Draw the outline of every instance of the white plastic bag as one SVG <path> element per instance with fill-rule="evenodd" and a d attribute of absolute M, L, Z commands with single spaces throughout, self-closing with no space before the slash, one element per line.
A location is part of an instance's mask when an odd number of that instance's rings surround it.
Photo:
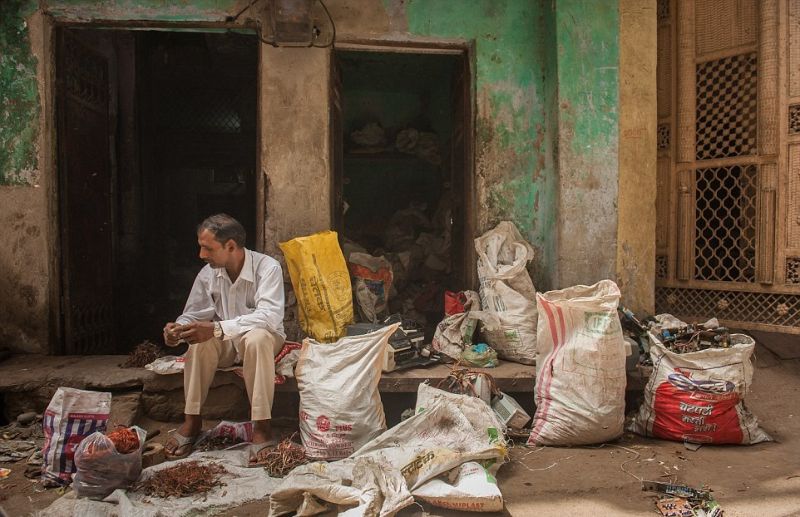
<path fill-rule="evenodd" d="M 359 314 L 363 320 L 377 324 L 378 316 L 386 312 L 393 279 L 392 265 L 384 256 L 376 257 L 365 253 L 353 252 L 348 259 L 348 267 L 353 278 L 352 282 L 355 298 L 357 302 Z"/>
<path fill-rule="evenodd" d="M 308 457 L 316 459 L 338 459 L 346 457 L 381 433 L 387 428 L 378 386 L 389 337 L 397 330 L 400 324 L 393 324 L 371 333 L 343 338 L 334 343 L 320 343 L 310 338 L 304 340 L 295 372 L 300 396 L 300 413 L 299 424 L 302 441 Z"/>
<path fill-rule="evenodd" d="M 625 346 L 617 311 L 620 293 L 616 284 L 608 279 L 591 286 L 576 286 L 563 290 L 551 291 L 537 297 L 539 315 L 538 332 L 538 350 L 535 398 L 536 410 L 528 445 L 581 445 L 605 442 L 619 437 L 623 432 L 626 381 Z"/>
<path fill-rule="evenodd" d="M 727 444 L 753 444 L 773 439 L 758 426 L 757 419 L 746 409 L 743 400 L 751 385 L 753 373 L 751 358 L 755 345 L 753 338 L 740 334 L 731 334 L 731 348 L 710 348 L 694 352 L 678 354 L 667 349 L 654 334 L 649 333 L 650 353 L 654 368 L 644 392 L 644 400 L 638 412 L 629 426 L 629 430 L 645 436 L 692 443 Z"/>
<path fill-rule="evenodd" d="M 413 490 L 412 494 L 416 499 L 420 499 L 434 506 L 453 510 L 473 512 L 498 512 L 503 510 L 503 500 L 502 495 L 498 487 L 496 478 L 479 463 L 471 461 L 465 463 L 442 476 L 433 479 Z"/>
<path fill-rule="evenodd" d="M 101 432 L 96 432 L 85 438 L 76 450 L 74 459 L 77 471 L 73 481 L 73 488 L 79 497 L 88 497 L 94 499 L 103 499 L 116 489 L 121 488 L 126 488 L 137 480 L 142 470 L 142 453 L 147 432 L 136 426 L 132 427 L 138 438 L 139 445 L 136 450 L 124 454 L 117 451 L 113 441 Z"/>
<path fill-rule="evenodd" d="M 480 282 L 480 292 L 483 310 L 497 315 L 500 324 L 497 329 L 486 328 L 483 333 L 488 344 L 497 351 L 500 358 L 525 364 L 534 364 L 536 359 L 537 325 L 536 292 L 525 265 L 533 259 L 534 253 L 532 246 L 525 241 L 513 223 L 505 221 L 475 240 L 475 245 L 478 256 L 477 269 Z"/>
<path fill-rule="evenodd" d="M 45 437 L 43 448 L 42 482 L 47 486 L 68 485 L 71 481 L 71 476 L 75 473 L 74 454 L 77 447 L 85 437 L 97 431 L 101 432 L 105 431 L 110 411 L 111 393 L 88 391 L 71 388 L 60 387 L 53 396 L 43 416 L 43 429 Z"/>
<path fill-rule="evenodd" d="M 457 361 L 461 358 L 463 350 L 473 344 L 473 336 L 479 320 L 483 323 L 484 332 L 498 329 L 500 324 L 496 314 L 485 311 L 481 311 L 479 295 L 473 291 L 464 291 L 464 312 L 457 313 L 446 317 L 437 325 L 431 345 L 433 349 Z"/>

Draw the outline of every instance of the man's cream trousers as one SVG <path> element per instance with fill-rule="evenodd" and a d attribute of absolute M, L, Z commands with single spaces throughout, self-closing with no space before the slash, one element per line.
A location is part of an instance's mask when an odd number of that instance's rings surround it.
<path fill-rule="evenodd" d="M 189 346 L 184 371 L 185 413 L 191 415 L 199 415 L 206 398 L 217 368 L 226 368 L 235 364 L 238 356 L 242 361 L 244 379 L 251 406 L 251 420 L 266 420 L 271 418 L 275 373 L 274 360 L 283 345 L 283 339 L 264 329 L 255 329 L 243 334 L 236 346 L 231 340 L 222 341 L 217 338 Z"/>

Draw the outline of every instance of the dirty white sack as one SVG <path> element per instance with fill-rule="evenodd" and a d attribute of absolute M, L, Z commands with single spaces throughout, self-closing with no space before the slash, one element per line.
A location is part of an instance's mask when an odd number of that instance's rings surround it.
<path fill-rule="evenodd" d="M 433 390 L 439 392 L 423 411 L 409 418 L 366 444 L 349 458 L 332 463 L 318 462 L 300 466 L 290 473 L 270 497 L 270 516 L 280 516 L 295 512 L 299 515 L 312 515 L 327 509 L 339 510 L 341 516 L 388 516 L 413 503 L 412 492 L 430 480 L 469 461 L 481 460 L 491 471 L 496 472 L 507 451 L 506 443 L 501 431 L 501 425 L 491 408 L 478 398 L 449 394 L 422 384 L 419 390 Z"/>
<path fill-rule="evenodd" d="M 378 387 L 389 338 L 398 328 L 400 324 L 393 324 L 368 334 L 344 337 L 333 343 L 320 343 L 310 338 L 304 340 L 296 370 L 297 385 L 300 398 L 299 409 L 299 426 L 307 457 L 315 459 L 338 459 L 347 457 L 386 429 L 385 417 Z"/>
<path fill-rule="evenodd" d="M 225 485 L 213 489 L 206 494 L 180 498 L 163 498 L 147 496 L 142 493 L 118 489 L 102 501 L 94 501 L 86 499 L 76 498 L 73 491 L 55 501 L 47 508 L 36 514 L 41 517 L 71 517 L 75 516 L 88 517 L 177 517 L 220 512 L 228 508 L 233 508 L 250 501 L 266 498 L 282 480 L 268 477 L 264 469 L 247 468 L 247 448 L 237 450 L 198 452 L 184 459 L 160 464 L 146 469 L 142 472 L 141 481 L 162 469 L 170 467 L 182 462 L 193 461 L 222 464 L 228 472 L 221 478 Z"/>
<path fill-rule="evenodd" d="M 456 361 L 460 360 L 464 349 L 473 344 L 473 336 L 479 321 L 483 324 L 484 332 L 488 330 L 498 330 L 500 323 L 495 313 L 481 311 L 479 294 L 473 291 L 464 291 L 465 298 L 464 307 L 464 312 L 454 314 L 447 316 L 438 324 L 431 343 L 432 348 Z"/>
<path fill-rule="evenodd" d="M 503 497 L 498 487 L 496 478 L 485 468 L 480 463 L 469 461 L 445 474 L 431 480 L 412 491 L 413 498 L 422 500 L 432 505 L 453 510 L 475 512 L 497 512 L 503 510 Z"/>
<path fill-rule="evenodd" d="M 600 443 L 615 439 L 623 433 L 626 378 L 625 362 L 626 358 L 624 341 L 617 311 L 620 294 L 618 286 L 612 280 L 603 280 L 591 286 L 578 286 L 537 295 L 539 316 L 538 329 L 538 350 L 535 398 L 536 409 L 528 445 L 558 445 L 571 446 Z"/>
<path fill-rule="evenodd" d="M 534 258 L 534 251 L 531 245 L 525 241 L 513 223 L 504 220 L 496 227 L 475 240 L 475 247 L 478 255 L 477 270 L 480 282 L 480 292 L 483 310 L 497 315 L 500 325 L 494 329 L 486 328 L 483 332 L 488 344 L 497 351 L 500 358 L 525 364 L 534 364 L 536 359 L 537 323 L 536 292 L 526 266 Z"/>
<path fill-rule="evenodd" d="M 716 444 L 753 444 L 773 439 L 759 427 L 756 417 L 745 407 L 743 399 L 752 384 L 753 370 L 751 359 L 756 343 L 752 337 L 741 334 L 731 334 L 731 346 L 727 348 L 711 348 L 694 352 L 678 354 L 667 349 L 652 331 L 648 335 L 650 343 L 650 354 L 654 368 L 644 392 L 644 401 L 627 429 L 642 435 L 677 441 Z M 681 321 L 668 315 L 659 315 L 658 322 L 670 321 L 673 326 Z"/>

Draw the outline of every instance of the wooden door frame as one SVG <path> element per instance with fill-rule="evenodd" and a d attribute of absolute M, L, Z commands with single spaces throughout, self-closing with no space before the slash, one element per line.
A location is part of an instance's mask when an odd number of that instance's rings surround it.
<path fill-rule="evenodd" d="M 474 290 L 478 288 L 477 269 L 477 255 L 471 243 L 476 236 L 477 226 L 477 200 L 475 174 L 476 110 L 476 53 L 474 40 L 457 40 L 451 41 L 429 40 L 378 40 L 355 38 L 345 38 L 336 42 L 335 48 L 331 53 L 331 66 L 334 66 L 334 51 L 386 53 L 428 54 L 459 56 L 463 59 L 468 69 L 465 96 L 468 100 L 464 117 L 466 135 L 464 149 L 466 166 L 464 172 L 464 181 L 463 192 L 465 217 L 463 223 L 463 231 L 465 242 L 458 245 L 464 245 L 464 288 Z M 333 188 L 335 184 L 336 164 L 334 158 L 334 136 L 331 130 L 330 138 L 331 154 L 331 210 L 334 210 Z"/>
<path fill-rule="evenodd" d="M 59 29 L 111 29 L 125 31 L 154 29 L 180 31 L 184 30 L 221 29 L 251 30 L 257 35 L 259 28 L 255 22 L 236 23 L 222 22 L 180 22 L 133 20 L 103 20 L 79 21 L 61 18 L 45 13 L 42 17 L 43 50 L 42 119 L 42 170 L 50 172 L 42 175 L 42 185 L 46 192 L 46 225 L 49 237 L 48 246 L 48 353 L 58 355 L 65 354 L 63 319 L 64 298 L 63 294 L 64 284 L 61 265 L 63 246 L 61 235 L 61 177 L 58 159 L 59 144 L 58 137 L 59 128 L 56 101 L 58 91 L 57 78 L 57 33 Z M 261 109 L 263 42 L 258 41 L 258 55 L 256 95 L 256 155 L 255 159 L 256 191 L 256 247 L 259 252 L 263 245 L 264 225 L 266 212 L 261 144 Z"/>

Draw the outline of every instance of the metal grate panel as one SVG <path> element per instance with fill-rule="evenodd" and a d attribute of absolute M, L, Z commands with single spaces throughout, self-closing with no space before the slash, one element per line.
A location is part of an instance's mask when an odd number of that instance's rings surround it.
<path fill-rule="evenodd" d="M 800 284 L 800 257 L 787 257 L 786 262 L 786 284 Z"/>
<path fill-rule="evenodd" d="M 790 134 L 800 133 L 800 104 L 789 105 L 789 123 L 788 125 Z"/>
<path fill-rule="evenodd" d="M 663 255 L 657 255 L 656 258 L 656 278 L 662 280 L 666 279 L 668 274 L 667 263 L 667 256 Z"/>
<path fill-rule="evenodd" d="M 669 124 L 659 124 L 657 130 L 657 150 L 668 150 L 670 146 L 670 128 Z"/>
<path fill-rule="evenodd" d="M 713 281 L 754 282 L 755 276 L 757 169 L 751 165 L 700 169 L 696 170 L 695 247 L 695 279 Z"/>
<path fill-rule="evenodd" d="M 212 133 L 241 133 L 243 129 L 241 107 L 242 105 L 240 95 L 233 91 L 195 88 L 191 91 L 178 91 L 165 94 L 163 98 L 171 102 L 162 102 L 160 108 L 159 127 L 178 131 Z"/>
<path fill-rule="evenodd" d="M 689 289 L 665 287 L 657 287 L 656 292 L 656 313 L 667 312 L 678 317 L 707 319 L 713 317 L 747 326 L 747 323 L 756 323 L 778 327 L 774 330 L 788 329 L 800 326 L 800 295 L 750 292 L 738 292 L 704 289 Z"/>
<path fill-rule="evenodd" d="M 698 64 L 696 71 L 696 158 L 700 160 L 756 154 L 757 116 L 757 62 L 755 53 L 748 53 Z"/>

